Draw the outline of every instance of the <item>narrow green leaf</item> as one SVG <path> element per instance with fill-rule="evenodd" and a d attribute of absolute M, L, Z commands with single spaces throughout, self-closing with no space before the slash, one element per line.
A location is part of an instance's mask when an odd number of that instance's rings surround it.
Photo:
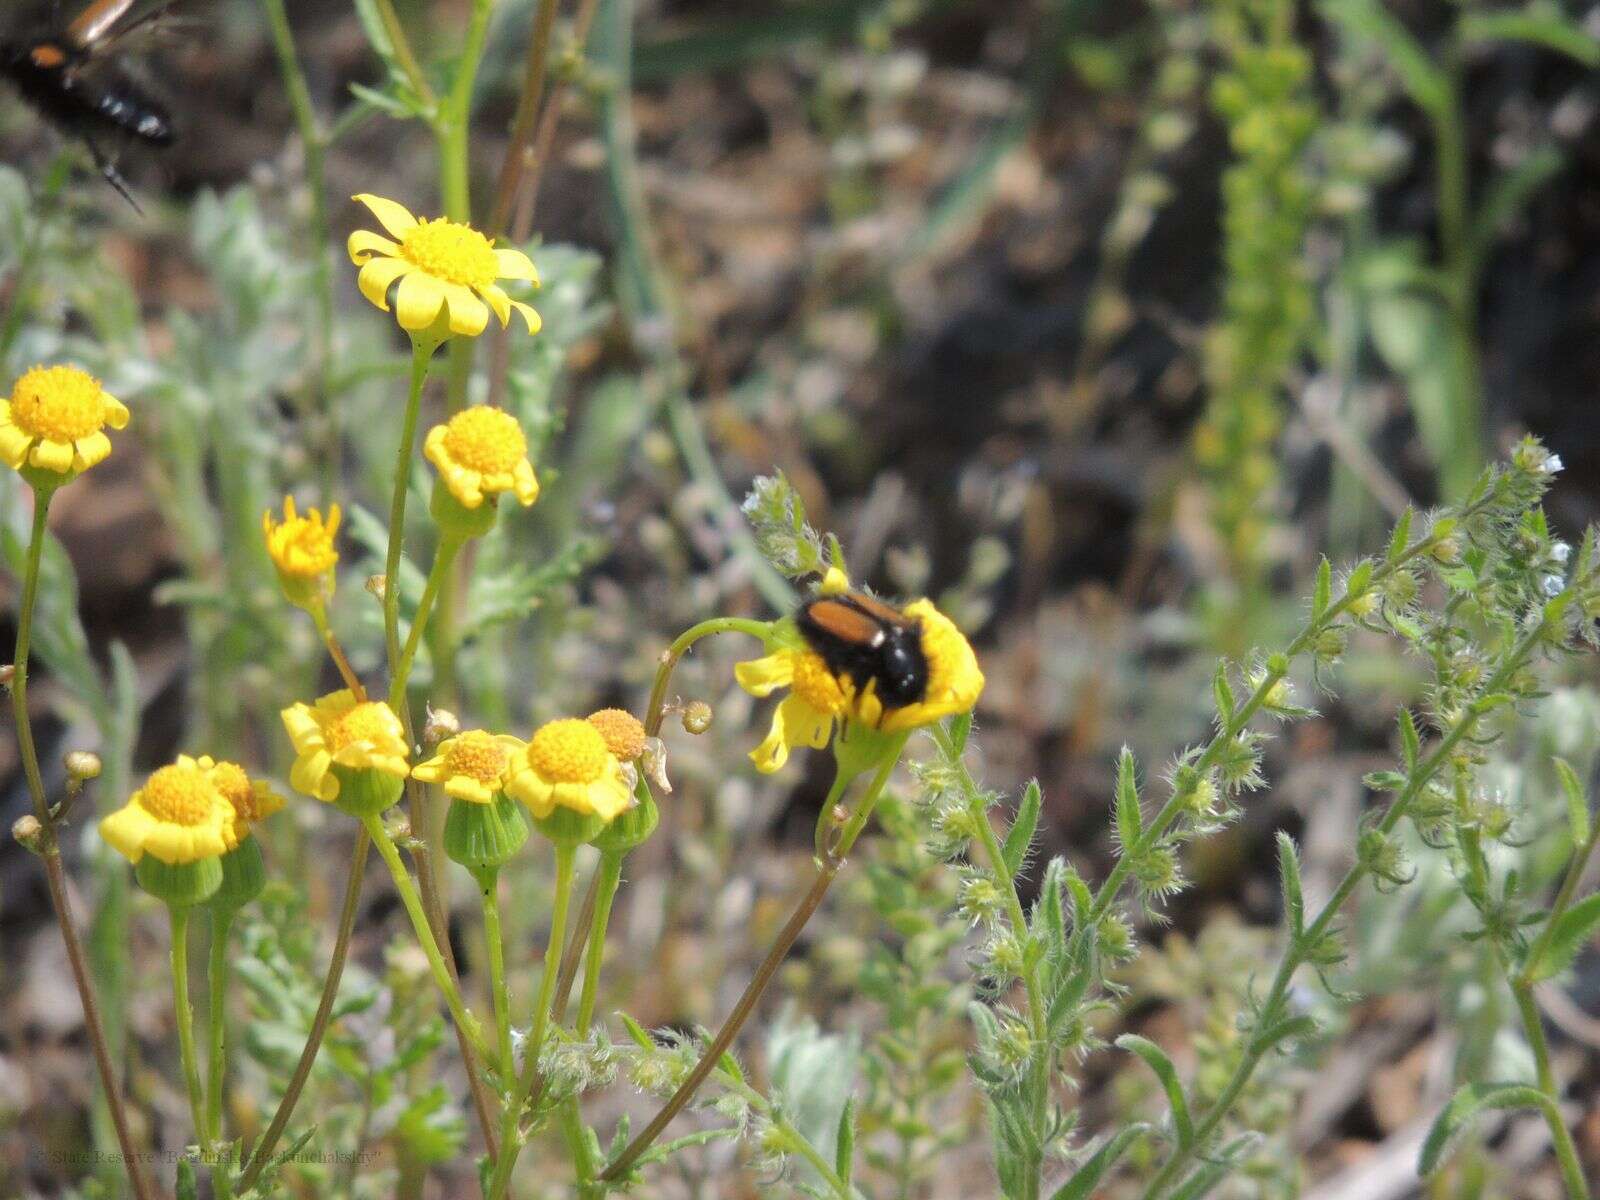
<path fill-rule="evenodd" d="M 656 1042 L 646 1030 L 634 1019 L 627 1014 L 619 1012 L 618 1014 L 632 1040 L 642 1049 L 649 1051 L 658 1049 Z"/>
<path fill-rule="evenodd" d="M 1192 1146 L 1194 1138 L 1193 1124 L 1185 1093 L 1175 1067 L 1162 1049 L 1147 1039 L 1135 1034 L 1124 1034 L 1116 1039 L 1115 1046 L 1139 1056 L 1157 1076 L 1166 1093 L 1173 1117 L 1179 1148 L 1186 1149 Z"/>
<path fill-rule="evenodd" d="M 1538 961 L 1529 964 L 1527 972 L 1529 980 L 1537 982 L 1548 979 L 1567 969 L 1580 951 L 1600 929 L 1600 893 L 1596 893 L 1575 904 L 1555 918 L 1550 936 Z"/>
<path fill-rule="evenodd" d="M 1146 1123 L 1137 1123 L 1120 1130 L 1106 1142 L 1074 1172 L 1071 1178 L 1053 1193 L 1050 1200 L 1087 1200 L 1102 1178 L 1136 1139 L 1147 1134 L 1150 1128 Z"/>
<path fill-rule="evenodd" d="M 1567 803 L 1570 838 L 1574 851 L 1588 844 L 1591 834 L 1592 826 L 1587 799 L 1582 784 L 1571 766 L 1563 758 L 1555 757 L 1553 763 Z"/>
<path fill-rule="evenodd" d="M 953 758 L 959 759 L 964 752 L 972 726 L 973 715 L 970 710 L 951 719 L 948 726 L 950 739 L 954 752 Z"/>
<path fill-rule="evenodd" d="M 186 1157 L 178 1160 L 176 1169 L 175 1188 L 175 1200 L 198 1200 L 198 1186 L 193 1161 Z"/>
<path fill-rule="evenodd" d="M 1007 873 L 1014 878 L 1022 866 L 1033 838 L 1041 812 L 1042 794 L 1038 780 L 1031 780 L 1024 790 L 1016 816 L 1004 842 L 1002 855 Z"/>
<path fill-rule="evenodd" d="M 1136 780 L 1136 762 L 1130 749 L 1124 746 L 1119 756 L 1115 796 L 1117 829 L 1122 848 L 1126 850 L 1136 845 L 1143 830 L 1142 814 Z"/>
<path fill-rule="evenodd" d="M 1272 1049 L 1286 1041 L 1308 1037 L 1315 1034 L 1319 1027 L 1313 1017 L 1301 1015 L 1280 1021 L 1259 1032 L 1252 1040 L 1253 1048 L 1262 1053 Z"/>
<path fill-rule="evenodd" d="M 1423 48 L 1400 21 L 1380 0 L 1331 0 L 1323 6 L 1327 15 L 1347 32 L 1370 38 L 1381 47 L 1406 91 L 1415 103 L 1432 115 L 1441 116 L 1449 111 L 1452 101 L 1450 84 L 1445 73 L 1436 66 Z"/>
<path fill-rule="evenodd" d="M 853 1096 L 846 1101 L 841 1113 L 836 1138 L 835 1171 L 843 1182 L 848 1186 L 853 1178 L 856 1103 Z"/>
<path fill-rule="evenodd" d="M 1228 669 L 1226 660 L 1220 660 L 1213 678 L 1214 699 L 1221 724 L 1225 726 L 1231 723 L 1235 712 L 1236 702 L 1228 677 Z"/>
<path fill-rule="evenodd" d="M 1354 566 L 1346 582 L 1345 595 L 1358 597 L 1366 594 L 1370 587 L 1374 570 L 1373 562 L 1369 559 L 1363 559 Z"/>
<path fill-rule="evenodd" d="M 1398 519 L 1393 529 L 1386 557 L 1387 561 L 1391 564 L 1398 561 L 1409 547 L 1410 535 L 1414 510 L 1408 505 Z"/>
<path fill-rule="evenodd" d="M 1201 1200 L 1232 1173 L 1239 1163 L 1263 1140 L 1261 1133 L 1249 1132 L 1240 1135 L 1227 1143 L 1217 1155 L 1205 1163 L 1178 1188 L 1171 1195 L 1171 1200 Z"/>
<path fill-rule="evenodd" d="M 1398 721 L 1405 764 L 1408 772 L 1414 771 L 1420 756 L 1420 736 L 1413 717 L 1409 709 L 1401 708 Z"/>
<path fill-rule="evenodd" d="M 1285 913 L 1292 935 L 1297 938 L 1304 932 L 1304 903 L 1298 855 L 1294 841 L 1286 832 L 1280 831 L 1277 835 L 1277 845 Z"/>
<path fill-rule="evenodd" d="M 1312 603 L 1312 619 L 1320 618 L 1331 602 L 1332 568 L 1328 558 L 1323 556 L 1318 567 Z"/>
<path fill-rule="evenodd" d="M 1419 1155 L 1418 1174 L 1424 1177 L 1432 1175 L 1448 1155 L 1458 1137 L 1467 1129 L 1478 1114 L 1487 1109 L 1511 1109 L 1542 1108 L 1547 1100 L 1536 1088 L 1527 1085 L 1496 1083 L 1472 1083 L 1459 1089 L 1441 1112 L 1431 1128 Z"/>

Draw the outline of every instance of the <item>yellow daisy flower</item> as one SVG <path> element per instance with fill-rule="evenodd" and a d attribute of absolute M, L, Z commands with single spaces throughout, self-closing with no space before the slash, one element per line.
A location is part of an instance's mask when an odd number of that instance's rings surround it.
<path fill-rule="evenodd" d="M 309 509 L 303 516 L 298 512 L 292 496 L 284 496 L 282 522 L 276 522 L 270 509 L 263 514 L 263 531 L 267 549 L 284 592 L 291 602 L 304 607 L 321 602 L 327 593 L 332 591 L 332 574 L 340 557 L 333 541 L 340 525 L 341 513 L 337 503 L 330 506 L 326 523 L 318 509 Z"/>
<path fill-rule="evenodd" d="M 9 400 L 0 400 L 0 459 L 17 471 L 30 467 L 70 478 L 106 459 L 113 447 L 103 428 L 123 429 L 129 421 L 129 411 L 119 400 L 104 391 L 99 380 L 74 366 L 36 366 L 22 375 L 14 385 Z"/>
<path fill-rule="evenodd" d="M 477 406 L 465 409 L 429 431 L 424 442 L 424 456 L 435 465 L 450 492 L 461 505 L 469 509 L 479 508 L 485 497 L 511 491 L 525 508 L 535 502 L 541 489 L 527 456 L 526 438 L 518 422 L 510 414 L 491 406 Z"/>
<path fill-rule="evenodd" d="M 235 842 L 241 842 L 250 835 L 253 826 L 284 807 L 286 800 L 264 780 L 252 779 L 240 765 L 227 761 L 217 761 L 203 754 L 194 761 L 216 789 L 232 806 L 234 817 L 233 829 Z"/>
<path fill-rule="evenodd" d="M 609 822 L 632 805 L 632 795 L 617 760 L 607 747 L 605 737 L 588 721 L 570 718 L 552 721 L 541 727 L 514 758 L 504 788 L 507 794 L 526 805 L 537 819 L 547 818 L 559 806 L 584 815 L 596 815 Z"/>
<path fill-rule="evenodd" d="M 289 780 L 295 789 L 329 803 L 339 797 L 341 784 L 333 768 L 369 769 L 401 779 L 409 775 L 408 748 L 400 720 L 387 705 L 372 701 L 358 702 L 351 690 L 345 689 L 320 697 L 314 704 L 296 703 L 280 714 L 296 753 Z"/>
<path fill-rule="evenodd" d="M 750 756 L 762 773 L 773 773 L 783 766 L 794 747 L 825 748 L 837 722 L 852 721 L 882 733 L 905 732 L 972 709 L 985 683 L 972 648 L 954 623 L 925 598 L 905 606 L 900 612 L 918 626 L 920 647 L 927 666 L 927 681 L 920 700 L 908 705 L 886 707 L 876 695 L 876 679 L 859 686 L 849 675 L 835 675 L 823 658 L 802 641 L 780 647 L 762 658 L 737 664 L 734 675 L 743 689 L 760 698 L 784 687 L 791 691 L 776 708 L 768 735 Z M 823 595 L 836 595 L 848 590 L 848 581 L 840 570 L 829 570 L 820 590 Z"/>
<path fill-rule="evenodd" d="M 524 751 L 525 743 L 511 735 L 496 735 L 483 730 L 471 730 L 442 741 L 434 757 L 414 767 L 411 775 L 426 782 L 442 784 L 447 795 L 455 799 L 486 805 L 492 803 L 504 784 L 514 757 Z"/>
<path fill-rule="evenodd" d="M 400 327 L 412 333 L 428 330 L 444 313 L 451 333 L 471 337 L 484 332 L 491 308 L 503 327 L 508 324 L 513 310 L 521 314 L 530 333 L 537 333 L 542 321 L 532 306 L 510 299 L 496 281 L 504 279 L 539 282 L 534 265 L 522 251 L 496 248 L 479 230 L 447 219 L 419 220 L 399 203 L 366 193 L 353 198 L 367 206 L 396 242 L 366 229 L 351 233 L 347 249 L 354 264 L 361 268 L 357 282 L 364 296 L 385 312 L 389 311 L 388 290 L 398 281 L 394 307 Z"/>
<path fill-rule="evenodd" d="M 100 835 L 115 849 L 136 865 L 147 854 L 167 865 L 191 863 L 224 855 L 237 844 L 235 809 L 213 782 L 211 774 L 195 759 L 180 754 L 174 764 L 155 770 L 121 809 L 104 817 L 99 826 Z"/>

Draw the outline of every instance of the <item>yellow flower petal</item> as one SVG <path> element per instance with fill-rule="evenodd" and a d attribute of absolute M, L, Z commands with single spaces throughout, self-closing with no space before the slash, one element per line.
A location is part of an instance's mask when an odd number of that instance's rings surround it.
<path fill-rule="evenodd" d="M 363 295 L 382 311 L 389 312 L 387 293 L 393 282 L 414 269 L 411 264 L 399 258 L 373 258 L 364 265 L 358 275 L 358 286 Z"/>
<path fill-rule="evenodd" d="M 534 334 L 538 333 L 542 327 L 542 319 L 539 313 L 527 304 L 517 301 L 511 301 L 512 309 L 523 317 L 529 333 Z"/>
<path fill-rule="evenodd" d="M 402 276 L 397 293 L 395 305 L 398 322 L 407 331 L 425 330 L 433 324 L 446 302 L 444 287 L 432 277 L 420 272 L 413 272 Z"/>
<path fill-rule="evenodd" d="M 98 826 L 101 837 L 119 853 L 135 864 L 143 857 L 145 836 L 157 821 L 136 804 L 129 804 L 103 818 Z"/>
<path fill-rule="evenodd" d="M 353 263 L 358 266 L 365 265 L 373 255 L 394 256 L 400 252 L 398 244 L 369 230 L 359 229 L 351 233 L 347 242 L 347 250 Z"/>
<path fill-rule="evenodd" d="M 105 424 L 116 430 L 123 430 L 129 422 L 130 416 L 129 410 L 118 399 L 103 391 L 101 397 Z"/>
<path fill-rule="evenodd" d="M 498 277 L 517 280 L 525 280 L 538 284 L 538 277 L 536 269 L 530 258 L 520 250 L 505 248 L 494 250 Z"/>
<path fill-rule="evenodd" d="M 74 470 L 83 470 L 98 464 L 110 455 L 112 448 L 109 438 L 102 432 L 97 432 L 77 441 L 74 446 Z"/>
<path fill-rule="evenodd" d="M 795 659 L 792 653 L 780 651 L 758 659 L 737 663 L 734 669 L 736 680 L 743 689 L 757 697 L 766 697 L 779 688 L 791 685 L 794 678 Z"/>
<path fill-rule="evenodd" d="M 29 456 L 29 461 L 33 466 L 59 473 L 66 473 L 73 467 L 74 451 L 71 444 L 42 439 L 33 448 Z"/>
<path fill-rule="evenodd" d="M 489 316 L 488 306 L 467 287 L 457 284 L 447 284 L 441 289 L 449 309 L 450 328 L 452 332 L 462 336 L 475 337 L 482 333 L 486 327 Z"/>
<path fill-rule="evenodd" d="M 417 220 L 405 207 L 394 201 L 371 194 L 356 194 L 353 199 L 367 206 L 383 227 L 395 238 L 402 238 L 418 224 Z"/>
<path fill-rule="evenodd" d="M 479 293 L 489 305 L 502 327 L 508 326 L 511 314 L 510 301 L 503 289 L 496 285 L 491 284 L 478 289 Z"/>
<path fill-rule="evenodd" d="M 524 507 L 532 505 L 537 499 L 540 493 L 540 486 L 530 463 L 525 459 L 516 465 L 513 472 L 513 490 L 518 500 Z"/>
<path fill-rule="evenodd" d="M 0 460 L 13 469 L 19 469 L 25 464 L 32 439 L 15 425 L 8 422 L 0 422 Z"/>

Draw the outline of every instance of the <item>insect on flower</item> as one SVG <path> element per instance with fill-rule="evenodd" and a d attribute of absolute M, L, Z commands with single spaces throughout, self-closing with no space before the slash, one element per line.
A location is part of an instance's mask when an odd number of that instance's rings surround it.
<path fill-rule="evenodd" d="M 0 71 L 36 111 L 65 134 L 83 140 L 103 178 L 138 211 L 125 179 L 104 147 L 108 141 L 120 145 L 133 138 L 163 148 L 176 140 L 170 113 L 114 63 L 111 52 L 133 30 L 148 26 L 171 6 L 164 3 L 130 22 L 122 22 L 137 0 L 95 0 L 61 31 L 29 40 L 0 43 Z"/>
<path fill-rule="evenodd" d="M 796 624 L 807 643 L 834 675 L 851 679 L 860 691 L 875 683 L 875 694 L 885 709 L 901 708 L 921 701 L 926 695 L 929 679 L 928 662 L 922 646 L 920 621 L 864 593 L 853 590 L 831 595 L 825 594 L 804 603 L 796 614 Z"/>

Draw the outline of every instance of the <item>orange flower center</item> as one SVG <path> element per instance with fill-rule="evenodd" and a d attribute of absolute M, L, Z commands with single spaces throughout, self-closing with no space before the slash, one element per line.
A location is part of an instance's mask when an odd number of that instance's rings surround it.
<path fill-rule="evenodd" d="M 105 425 L 101 382 L 80 369 L 68 366 L 34 367 L 16 382 L 11 399 L 12 421 L 27 435 L 56 442 L 69 443 L 99 431 Z"/>
<path fill-rule="evenodd" d="M 562 719 L 548 723 L 536 732 L 527 747 L 527 759 L 539 776 L 548 781 L 559 783 L 591 783 L 601 778 L 606 768 L 608 755 L 605 739 L 593 725 L 581 719 Z"/>
<path fill-rule="evenodd" d="M 358 704 L 326 730 L 325 739 L 330 750 L 336 753 L 352 744 L 363 743 L 380 745 L 389 740 L 392 733 L 392 725 L 389 720 L 390 710 L 381 703 L 369 701 Z"/>
<path fill-rule="evenodd" d="M 453 738 L 445 752 L 445 765 L 451 775 L 464 776 L 485 784 L 493 784 L 501 781 L 507 765 L 508 754 L 505 748 L 494 740 L 493 736 L 483 730 L 473 730 Z"/>
<path fill-rule="evenodd" d="M 443 441 L 450 459 L 462 466 L 485 475 L 502 475 L 511 473 L 526 454 L 527 444 L 520 425 L 511 415 L 497 408 L 486 406 L 477 406 L 458 413 L 448 421 Z"/>
<path fill-rule="evenodd" d="M 497 263 L 492 244 L 483 234 L 466 225 L 440 218 L 433 220 L 422 220 L 403 237 L 400 246 L 401 256 L 428 274 L 444 282 L 477 288 L 493 285 L 498 275 Z"/>
<path fill-rule="evenodd" d="M 199 769 L 191 766 L 171 765 L 159 769 L 148 778 L 141 794 L 140 806 L 159 821 L 190 827 L 204 824 L 213 813 L 217 794 L 215 787 Z"/>
<path fill-rule="evenodd" d="M 610 708 L 592 713 L 587 719 L 601 734 L 609 751 L 621 761 L 630 761 L 639 757 L 644 750 L 645 734 L 644 726 L 632 714 L 620 709 Z"/>

